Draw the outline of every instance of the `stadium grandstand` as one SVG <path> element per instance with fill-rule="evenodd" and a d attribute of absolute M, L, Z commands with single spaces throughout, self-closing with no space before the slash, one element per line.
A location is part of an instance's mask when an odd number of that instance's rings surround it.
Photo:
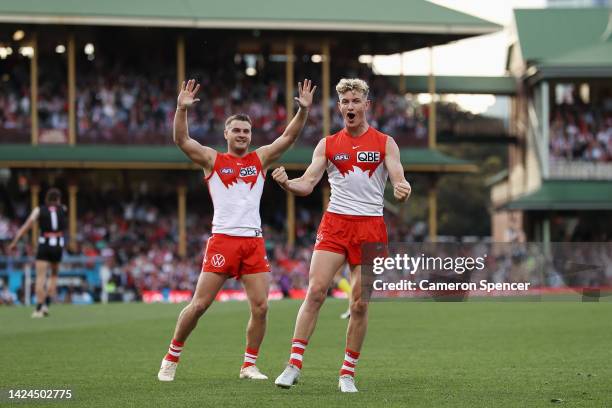
<path fill-rule="evenodd" d="M 203 100 L 190 115 L 192 137 L 223 150 L 222 120 L 232 112 L 245 111 L 254 119 L 254 145 L 265 144 L 282 132 L 294 109 L 292 98 L 297 80 L 307 76 L 320 86 L 321 96 L 297 145 L 278 162 L 294 172 L 306 169 L 318 139 L 343 127 L 335 108 L 334 85 L 341 76 L 358 76 L 371 83 L 373 124 L 397 138 L 405 171 L 423 176 L 422 195 L 428 208 L 427 228 L 412 232 L 406 213 L 388 206 L 392 239 L 437 239 L 437 180 L 448 175 L 477 171 L 475 164 L 439 151 L 436 142 L 436 125 L 450 130 L 462 117 L 456 113 L 452 124 L 436 113 L 436 103 L 420 104 L 404 95 L 422 93 L 465 92 L 514 94 L 512 78 L 472 79 L 423 77 L 382 77 L 372 71 L 371 57 L 438 45 L 499 30 L 496 24 L 421 0 L 372 9 L 355 3 L 347 10 L 341 3 L 294 5 L 278 2 L 257 8 L 253 3 L 237 0 L 214 5 L 198 2 L 150 2 L 145 11 L 134 3 L 82 3 L 76 9 L 71 1 L 4 2 L 0 5 L 2 92 L 0 103 L 0 167 L 4 168 L 2 222 L 5 242 L 40 200 L 40 196 L 49 186 L 58 186 L 64 192 L 69 209 L 69 249 L 78 260 L 87 255 L 96 261 L 75 265 L 75 271 L 102 267 L 107 285 L 92 277 L 86 284 L 107 286 L 94 296 L 120 288 L 141 299 L 144 290 L 193 289 L 201 261 L 201 247 L 210 233 L 211 203 L 202 183 L 202 174 L 172 145 L 171 132 L 177 85 L 187 78 L 196 78 L 203 86 Z M 304 288 L 316 225 L 329 198 L 329 186 L 323 182 L 311 198 L 299 201 L 270 183 L 263 198 L 262 214 L 275 276 L 290 275 L 293 288 Z M 8 287 L 23 296 L 20 261 L 33 254 L 34 241 L 21 247 L 20 255 L 3 266 Z M 67 276 L 92 276 L 64 271 Z"/>
<path fill-rule="evenodd" d="M 515 9 L 513 31 L 515 40 L 508 52 L 507 69 L 518 82 L 517 94 L 512 121 L 519 143 L 509 145 L 509 167 L 490 180 L 492 204 L 496 210 L 493 216 L 493 238 L 498 241 L 521 239 L 546 242 L 575 241 L 605 242 L 611 239 L 612 221 L 612 20 L 608 7 L 583 8 Z"/>
<path fill-rule="evenodd" d="M 491 179 L 492 241 L 591 239 L 609 240 L 605 226 L 596 220 L 610 212 L 610 166 L 610 76 L 608 15 L 604 9 L 576 10 L 516 10 L 516 41 L 509 49 L 507 77 L 381 76 L 372 67 L 372 57 L 425 48 L 498 31 L 502 26 L 425 1 L 385 2 L 375 9 L 357 3 L 346 9 L 342 3 L 291 5 L 275 1 L 262 8 L 241 0 L 212 5 L 202 2 L 150 2 L 146 9 L 130 3 L 59 1 L 5 1 L 0 4 L 0 192 L 0 239 L 6 256 L 6 244 L 49 187 L 60 187 L 69 209 L 69 251 L 73 258 L 62 272 L 65 299 L 84 294 L 85 301 L 131 299 L 155 300 L 172 292 L 182 301 L 193 290 L 201 263 L 203 245 L 210 234 L 212 205 L 200 172 L 172 143 L 172 122 L 178 85 L 186 78 L 196 78 L 203 86 L 202 102 L 190 113 L 190 132 L 196 140 L 223 150 L 223 119 L 235 111 L 245 111 L 254 119 L 253 145 L 265 144 L 281 133 L 294 111 L 295 82 L 307 76 L 322 90 L 297 144 L 278 163 L 296 175 L 308 166 L 317 140 L 343 127 L 336 110 L 334 84 L 343 76 L 363 77 L 371 84 L 371 124 L 394 136 L 401 150 L 402 163 L 414 185 L 413 197 L 424 209 L 420 219 L 392 203 L 392 190 L 385 211 L 391 241 L 406 242 L 439 240 L 438 186 L 445 180 L 480 171 L 476 163 L 453 154 L 454 143 L 493 143 L 508 147 L 508 167 Z M 329 185 L 322 181 L 310 197 L 298 200 L 270 182 L 265 189 L 261 210 L 277 292 L 303 294 L 317 224 L 329 198 Z M 471 114 L 441 100 L 444 94 L 494 94 L 511 102 L 508 122 Z M 20 302 L 28 297 L 31 289 L 23 277 L 36 245 L 36 232 L 19 249 L 19 256 L 0 258 L 0 279 Z M 577 36 L 561 32 L 570 20 L 584 29 Z M 569 226 L 588 235 L 567 234 Z M 429 102 L 421 102 L 417 94 L 430 94 Z M 549 31 L 542 35 L 542 20 Z"/>

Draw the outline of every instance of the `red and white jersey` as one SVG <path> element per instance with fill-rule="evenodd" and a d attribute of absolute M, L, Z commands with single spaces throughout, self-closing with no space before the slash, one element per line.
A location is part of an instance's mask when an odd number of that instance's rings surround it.
<path fill-rule="evenodd" d="M 328 211 L 339 214 L 371 216 L 382 216 L 384 204 L 384 191 L 388 175 L 384 162 L 388 136 L 371 127 L 367 131 L 358 137 L 353 137 L 344 129 L 337 133 L 326 138 L 327 173 L 331 189 L 331 196 Z"/>
<path fill-rule="evenodd" d="M 261 236 L 261 222 L 259 208 L 265 180 L 260 159 L 254 151 L 243 157 L 234 156 L 228 153 L 217 153 L 216 159 L 211 174 L 205 178 L 212 198 L 214 210 L 212 232 L 234 236 L 250 237 Z"/>

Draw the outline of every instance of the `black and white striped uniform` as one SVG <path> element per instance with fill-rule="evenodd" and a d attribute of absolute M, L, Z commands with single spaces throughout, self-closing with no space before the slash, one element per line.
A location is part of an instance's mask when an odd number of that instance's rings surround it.
<path fill-rule="evenodd" d="M 39 207 L 39 220 L 40 234 L 38 240 L 38 247 L 36 259 L 51 262 L 61 262 L 65 242 L 64 233 L 67 223 L 66 208 L 63 206 L 46 206 L 44 205 Z"/>

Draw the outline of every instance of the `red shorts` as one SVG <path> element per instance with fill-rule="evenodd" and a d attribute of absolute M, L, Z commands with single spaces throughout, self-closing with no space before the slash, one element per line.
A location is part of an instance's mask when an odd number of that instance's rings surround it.
<path fill-rule="evenodd" d="M 237 279 L 244 275 L 271 271 L 266 254 L 264 239 L 261 237 L 245 237 L 233 236 L 222 234 L 213 234 L 208 240 L 205 250 L 202 268 L 202 272 L 209 272 L 226 274 Z"/>
<path fill-rule="evenodd" d="M 354 265 L 362 264 L 362 250 L 361 245 L 365 243 L 388 243 L 388 239 L 386 227 L 382 216 L 368 216 L 346 215 L 338 214 L 330 212 L 325 212 L 318 230 L 314 250 L 323 250 L 343 254 L 347 257 L 349 264 Z"/>

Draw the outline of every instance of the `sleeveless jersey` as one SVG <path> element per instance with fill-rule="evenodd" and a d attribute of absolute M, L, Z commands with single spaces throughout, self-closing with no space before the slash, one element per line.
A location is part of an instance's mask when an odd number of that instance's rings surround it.
<path fill-rule="evenodd" d="M 241 158 L 227 153 L 218 153 L 211 174 L 205 177 L 213 203 L 214 211 L 212 232 L 234 236 L 251 237 L 261 236 L 261 222 L 259 208 L 265 180 L 260 159 L 254 151 Z"/>
<path fill-rule="evenodd" d="M 365 133 L 357 137 L 353 137 L 344 129 L 337 133 L 326 138 L 327 173 L 331 189 L 331 194 L 328 211 L 339 214 L 370 216 L 382 216 L 384 204 L 384 191 L 388 175 L 384 162 L 388 136 L 371 127 Z"/>
<path fill-rule="evenodd" d="M 64 239 L 63 235 L 66 228 L 67 222 L 66 210 L 64 206 L 51 206 L 41 205 L 39 208 L 39 216 L 38 220 L 40 229 L 39 243 L 46 244 L 52 246 L 64 247 Z"/>

